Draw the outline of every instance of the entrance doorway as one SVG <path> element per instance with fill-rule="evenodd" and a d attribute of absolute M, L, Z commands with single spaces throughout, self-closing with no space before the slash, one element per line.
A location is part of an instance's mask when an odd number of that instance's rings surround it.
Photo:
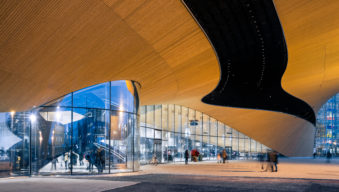
<path fill-rule="evenodd" d="M 153 154 L 155 154 L 157 158 L 158 162 L 162 162 L 162 146 L 161 141 L 162 143 L 161 139 L 155 139 L 154 141 L 154 145 L 153 150 L 154 148 Z"/>

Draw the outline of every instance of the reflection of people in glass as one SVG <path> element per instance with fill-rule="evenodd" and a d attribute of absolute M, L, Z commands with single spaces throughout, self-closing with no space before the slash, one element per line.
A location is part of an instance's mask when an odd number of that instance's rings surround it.
<path fill-rule="evenodd" d="M 105 156 L 104 151 L 102 147 L 101 147 L 97 149 L 96 156 L 96 165 L 99 173 L 102 173 L 105 165 Z"/>
<path fill-rule="evenodd" d="M 16 169 L 19 170 L 20 170 L 21 166 L 20 168 L 21 156 L 17 156 L 16 165 Z"/>
<path fill-rule="evenodd" d="M 65 153 L 64 156 L 65 170 L 69 169 L 68 168 L 68 161 L 69 157 L 68 159 L 68 153 Z"/>
<path fill-rule="evenodd" d="M 56 169 L 56 165 L 58 161 L 58 159 L 57 158 L 53 158 L 52 163 L 51 171 L 52 169 L 53 171 L 53 167 L 55 171 Z"/>
<path fill-rule="evenodd" d="M 168 154 L 168 161 L 173 161 L 171 149 L 170 151 L 169 149 Z"/>
<path fill-rule="evenodd" d="M 87 169 L 91 172 L 93 169 L 93 161 L 94 163 L 93 158 L 94 154 L 88 153 L 87 153 L 85 157 L 85 159 L 88 161 L 88 165 Z"/>
<path fill-rule="evenodd" d="M 79 155 L 79 160 L 80 166 L 83 166 L 85 164 L 83 163 L 84 155 L 82 154 Z"/>

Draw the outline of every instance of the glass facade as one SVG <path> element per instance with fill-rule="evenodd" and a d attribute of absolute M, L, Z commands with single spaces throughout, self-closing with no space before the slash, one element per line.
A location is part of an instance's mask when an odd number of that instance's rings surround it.
<path fill-rule="evenodd" d="M 258 152 L 266 152 L 267 147 L 209 116 L 193 109 L 182 106 L 169 104 L 170 105 L 156 105 L 142 106 L 140 109 L 140 163 L 145 164 L 149 163 L 154 155 L 161 163 L 184 161 L 184 153 L 186 149 L 190 151 L 195 150 L 200 151 L 200 160 L 216 160 L 217 155 L 225 148 L 232 159 L 251 159 L 257 157 Z"/>
<path fill-rule="evenodd" d="M 139 169 L 139 141 L 138 108 L 139 102 L 135 83 L 130 81 L 115 81 L 95 85 L 72 93 L 27 112 L 11 113 L 0 113 L 0 175 L 33 175 L 37 174 L 41 175 L 46 174 L 93 174 L 108 173 L 126 171 L 135 171 Z"/>
<path fill-rule="evenodd" d="M 319 156 L 326 156 L 327 151 L 329 151 L 335 156 L 339 156 L 339 93 L 338 93 L 326 102 L 321 108 L 318 112 L 317 117 L 317 123 L 316 128 L 315 141 L 314 152 Z"/>

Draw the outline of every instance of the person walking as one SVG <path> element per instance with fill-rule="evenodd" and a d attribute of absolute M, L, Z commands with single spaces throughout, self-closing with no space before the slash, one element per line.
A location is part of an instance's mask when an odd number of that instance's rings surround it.
<path fill-rule="evenodd" d="M 184 156 L 185 158 L 185 164 L 188 164 L 189 154 L 189 152 L 186 148 Z"/>
<path fill-rule="evenodd" d="M 271 167 L 272 165 L 272 170 L 273 172 L 277 172 L 278 157 L 278 153 L 276 151 L 272 151 L 274 152 L 271 152 L 271 158 L 272 164 Z M 274 169 L 273 167 L 274 164 Z"/>
<path fill-rule="evenodd" d="M 261 170 L 264 170 L 264 159 L 265 161 L 264 154 L 262 153 L 258 153 L 258 160 L 260 164 Z"/>
<path fill-rule="evenodd" d="M 265 171 L 269 171 L 270 168 L 271 170 L 271 172 L 273 167 L 271 157 L 271 152 L 268 150 L 266 154 L 266 160 L 267 164 L 266 162 L 266 167 Z"/>
<path fill-rule="evenodd" d="M 223 149 L 222 154 L 223 161 L 224 165 L 227 158 L 227 154 L 225 149 Z"/>
<path fill-rule="evenodd" d="M 219 152 L 217 155 L 217 163 L 221 163 L 221 157 Z"/>

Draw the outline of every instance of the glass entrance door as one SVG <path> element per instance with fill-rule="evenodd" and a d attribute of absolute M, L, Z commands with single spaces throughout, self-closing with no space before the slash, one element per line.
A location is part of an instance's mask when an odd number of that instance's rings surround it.
<path fill-rule="evenodd" d="M 162 162 L 162 147 L 161 143 L 162 143 L 161 139 L 155 139 L 154 142 L 154 154 L 156 155 L 158 162 Z"/>

